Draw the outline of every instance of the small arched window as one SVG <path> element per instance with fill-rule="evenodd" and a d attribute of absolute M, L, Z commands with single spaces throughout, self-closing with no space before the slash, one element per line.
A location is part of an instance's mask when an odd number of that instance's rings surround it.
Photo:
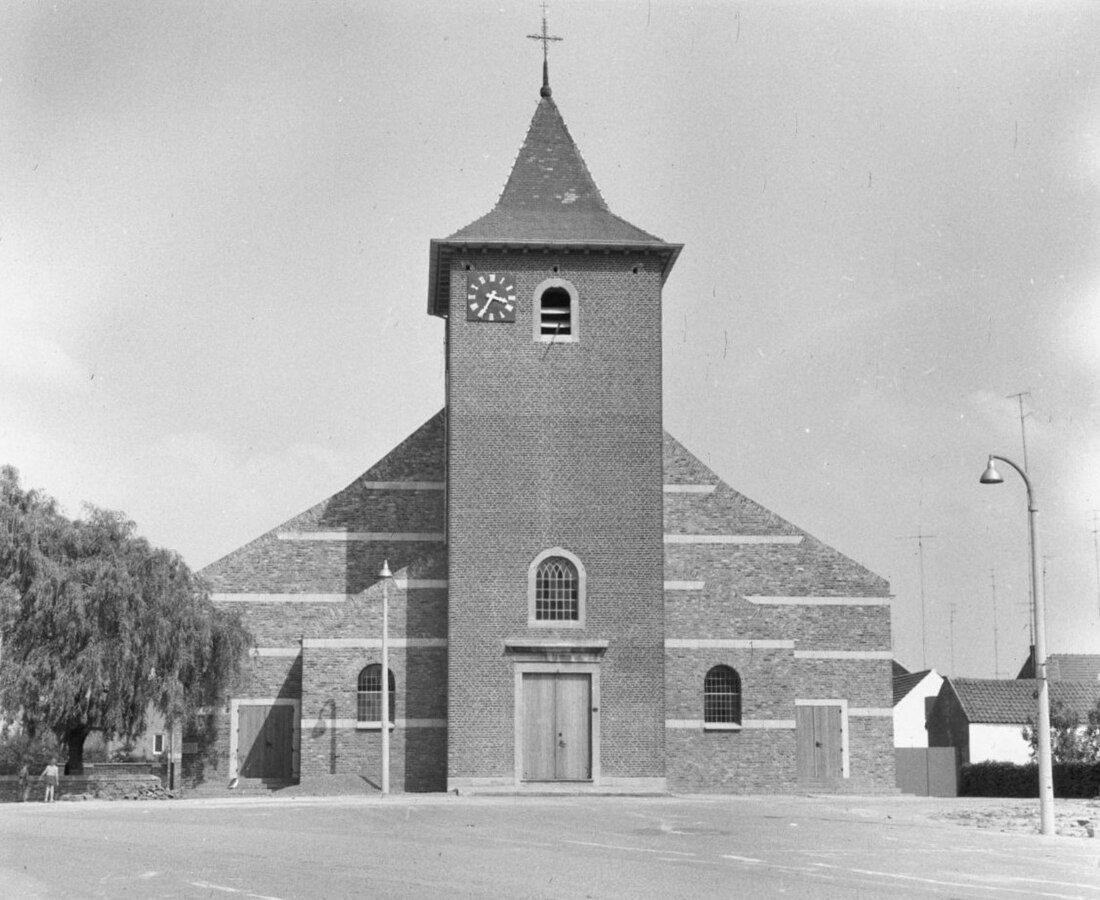
<path fill-rule="evenodd" d="M 554 627 L 583 627 L 585 600 L 585 571 L 578 558 L 562 548 L 554 548 L 541 554 L 532 562 L 529 572 L 529 624 Z"/>
<path fill-rule="evenodd" d="M 576 621 L 579 615 L 578 592 L 578 574 L 575 566 L 568 560 L 561 557 L 550 557 L 539 564 L 536 573 L 535 607 L 536 619 L 543 621 Z"/>
<path fill-rule="evenodd" d="M 381 724 L 381 708 L 382 704 L 381 685 L 381 665 L 371 664 L 362 669 L 358 676 L 357 693 L 357 720 L 359 724 Z M 388 717 L 391 724 L 395 722 L 396 691 L 393 670 L 388 673 Z"/>
<path fill-rule="evenodd" d="M 534 315 L 534 337 L 537 342 L 574 342 L 578 340 L 578 294 L 571 282 L 558 278 L 551 278 L 541 283 L 535 290 Z"/>
<path fill-rule="evenodd" d="M 704 683 L 704 724 L 741 725 L 741 681 L 737 672 L 728 665 L 716 665 L 707 672 Z"/>

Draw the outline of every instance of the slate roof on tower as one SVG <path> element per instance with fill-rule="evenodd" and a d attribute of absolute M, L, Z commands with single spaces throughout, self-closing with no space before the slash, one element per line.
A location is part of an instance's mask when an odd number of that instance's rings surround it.
<path fill-rule="evenodd" d="M 593 250 L 649 250 L 663 257 L 663 278 L 667 276 L 683 245 L 670 244 L 637 227 L 611 212 L 595 183 L 551 96 L 542 96 L 508 180 L 496 205 L 486 214 L 443 240 L 432 240 L 429 277 L 429 313 L 446 316 L 447 278 L 445 260 L 456 251 L 486 247 L 526 249 Z"/>

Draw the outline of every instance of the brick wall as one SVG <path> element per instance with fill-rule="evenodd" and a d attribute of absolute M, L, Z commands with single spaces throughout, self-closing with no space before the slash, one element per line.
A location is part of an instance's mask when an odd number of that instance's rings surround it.
<path fill-rule="evenodd" d="M 452 778 L 510 778 L 514 771 L 514 666 L 504 653 L 504 640 L 515 637 L 606 639 L 610 643 L 601 663 L 601 766 L 606 777 L 662 777 L 663 771 L 660 276 L 659 264 L 639 255 L 513 253 L 456 260 L 451 271 L 452 304 L 448 324 L 450 673 L 449 771 Z M 587 573 L 587 618 L 583 630 L 528 629 L 528 568 L 538 554 L 558 545 L 579 557 Z M 464 306 L 468 262 L 479 270 L 513 272 L 521 301 L 514 324 L 467 323 Z M 533 340 L 532 301 L 537 285 L 553 277 L 568 280 L 580 294 L 576 342 L 547 344 Z"/>
<path fill-rule="evenodd" d="M 389 587 L 390 668 L 397 680 L 397 714 L 403 723 L 393 733 L 391 787 L 395 790 L 436 790 L 445 786 L 446 649 L 447 628 L 446 549 L 440 537 L 444 529 L 443 451 L 444 418 L 441 412 L 346 488 L 203 570 L 217 601 L 237 607 L 251 632 L 256 646 L 224 706 L 214 710 L 190 739 L 198 750 L 184 759 L 185 776 L 192 785 L 229 777 L 230 699 L 280 698 L 300 701 L 300 776 L 378 772 L 380 733 L 355 728 L 357 676 L 363 667 L 380 661 L 382 590 L 379 573 L 385 560 L 396 577 Z M 343 535 L 370 535 L 369 541 Z"/>
<path fill-rule="evenodd" d="M 793 789 L 797 784 L 796 701 L 837 700 L 848 710 L 847 725 L 849 778 L 835 789 L 893 790 L 892 722 L 891 634 L 888 584 L 879 576 L 728 487 L 675 440 L 665 436 L 665 482 L 671 485 L 708 486 L 707 491 L 669 491 L 665 496 L 665 530 L 687 542 L 665 544 L 665 579 L 677 584 L 666 592 L 666 634 L 671 643 L 666 655 L 670 787 L 686 790 L 745 792 Z M 743 729 L 737 731 L 706 730 L 703 726 L 703 683 L 706 672 L 719 663 L 733 667 L 741 677 Z M 688 540 L 701 534 L 713 542 Z"/>

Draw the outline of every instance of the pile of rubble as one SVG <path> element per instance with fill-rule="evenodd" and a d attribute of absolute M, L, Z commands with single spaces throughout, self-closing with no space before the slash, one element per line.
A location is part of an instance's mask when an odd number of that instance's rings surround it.
<path fill-rule="evenodd" d="M 974 800 L 963 809 L 954 809 L 940 813 L 936 818 L 956 824 L 1009 833 L 1039 833 L 1039 812 L 1037 800 L 989 800 L 985 802 Z M 1100 800 L 1070 800 L 1058 798 L 1055 802 L 1055 831 L 1059 836 L 1092 838 L 1100 835 Z"/>

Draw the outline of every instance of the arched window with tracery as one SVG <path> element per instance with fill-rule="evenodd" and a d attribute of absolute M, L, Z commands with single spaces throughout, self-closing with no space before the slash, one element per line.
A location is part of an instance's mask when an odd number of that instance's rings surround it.
<path fill-rule="evenodd" d="M 536 584 L 535 607 L 536 619 L 543 621 L 576 621 L 579 613 L 578 604 L 578 577 L 576 567 L 566 559 L 559 557 L 550 557 L 539 564 L 536 574 Z"/>
<path fill-rule="evenodd" d="M 534 625 L 565 627 L 583 627 L 585 600 L 585 571 L 579 560 L 572 554 L 559 547 L 545 552 L 535 559 L 531 565 L 529 576 L 529 624 Z"/>
<path fill-rule="evenodd" d="M 741 680 L 736 670 L 726 665 L 718 665 L 711 668 L 706 674 L 704 682 L 704 724 L 741 725 Z"/>
<path fill-rule="evenodd" d="M 369 724 L 381 725 L 382 690 L 381 669 L 380 664 L 372 664 L 363 668 L 359 674 L 357 688 L 357 721 L 360 725 Z M 388 680 L 388 717 L 391 725 L 395 722 L 396 690 L 394 673 L 390 670 Z"/>

